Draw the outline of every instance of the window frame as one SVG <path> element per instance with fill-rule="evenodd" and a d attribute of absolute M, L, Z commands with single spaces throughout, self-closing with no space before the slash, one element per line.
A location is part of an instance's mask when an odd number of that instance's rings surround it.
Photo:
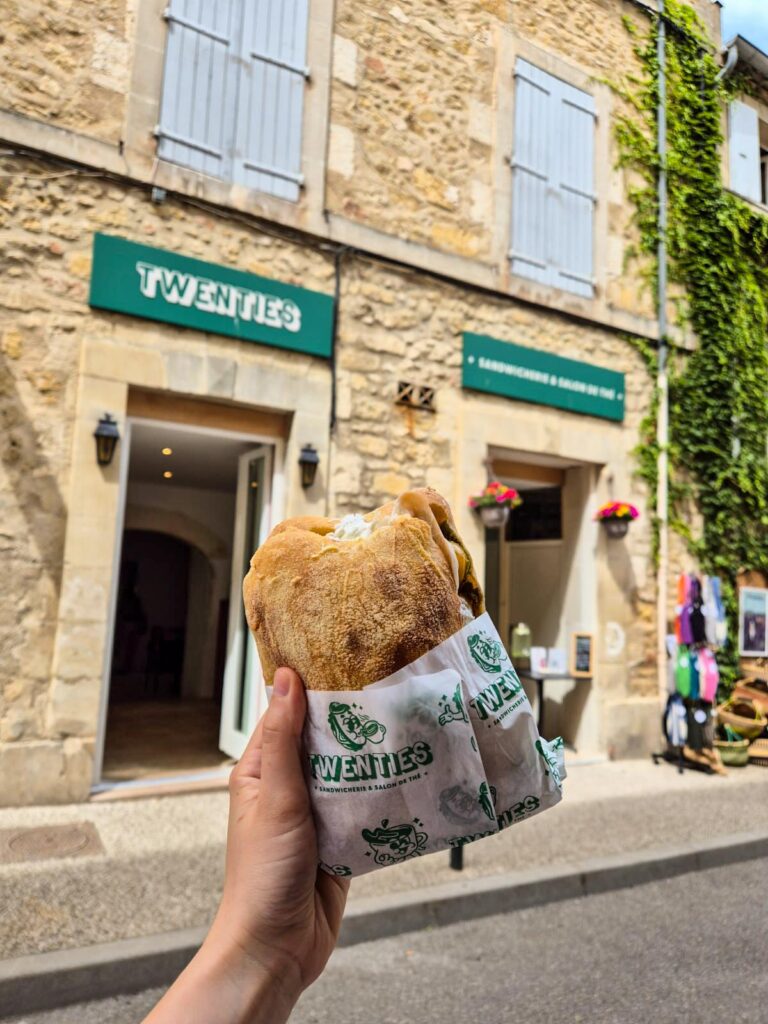
<path fill-rule="evenodd" d="M 595 209 L 597 198 L 595 191 L 596 172 L 594 144 L 597 116 L 593 95 L 518 55 L 515 62 L 514 85 L 513 149 L 510 164 L 512 179 L 509 258 L 513 265 L 513 273 L 591 300 L 595 293 Z M 592 144 L 590 179 L 576 186 L 566 177 L 563 148 L 551 147 L 552 133 L 565 134 L 564 114 L 566 107 L 592 118 L 589 127 Z M 573 243 L 573 231 L 587 226 L 585 221 L 573 220 L 570 230 L 558 230 L 554 225 L 559 210 L 565 214 L 568 199 L 575 197 L 589 204 L 588 239 L 582 239 L 589 246 L 589 267 L 567 267 L 557 261 L 568 236 Z M 517 221 L 525 219 L 523 210 L 515 210 L 519 192 L 529 191 L 538 183 L 544 182 L 543 232 L 533 231 L 534 236 L 543 234 L 549 251 L 544 254 L 530 252 L 515 238 Z M 526 107 L 542 94 L 547 97 L 539 124 L 544 126 L 527 138 L 520 125 L 523 114 L 523 87 L 528 95 Z M 537 151 L 546 158 L 540 167 L 532 167 L 531 162 Z M 529 274 L 523 270 L 527 263 L 532 270 Z M 515 271 L 514 262 L 523 267 Z"/>
<path fill-rule="evenodd" d="M 765 201 L 756 201 L 744 195 L 733 187 L 731 179 L 731 147 L 729 102 L 723 103 L 721 125 L 723 142 L 721 148 L 721 167 L 722 179 L 727 190 L 754 209 L 764 214 L 768 214 L 768 164 L 764 163 L 763 156 L 768 162 L 768 104 L 755 97 L 744 94 L 732 97 L 751 107 L 756 111 L 758 120 L 758 147 L 760 163 L 761 190 L 765 196 Z"/>
<path fill-rule="evenodd" d="M 606 296 L 606 287 L 610 278 L 624 276 L 624 245 L 617 246 L 609 236 L 608 208 L 612 204 L 627 205 L 622 175 L 615 170 L 612 155 L 611 116 L 615 100 L 608 85 L 598 81 L 585 69 L 505 30 L 499 39 L 498 56 L 496 139 L 493 172 L 493 187 L 496 200 L 493 246 L 494 258 L 503 269 L 509 293 L 555 309 L 567 308 L 602 322 L 610 321 L 615 313 Z M 548 74 L 591 96 L 595 105 L 595 126 L 593 159 L 595 204 L 593 223 L 593 295 L 587 297 L 549 283 L 542 283 L 514 272 L 508 254 L 512 247 L 512 202 L 513 180 L 511 164 L 514 156 L 515 102 L 515 66 L 518 58 L 522 58 Z"/>
<path fill-rule="evenodd" d="M 311 231 L 321 235 L 327 234 L 324 207 L 333 29 L 333 0 L 308 0 L 307 63 L 312 75 L 305 85 L 301 148 L 301 168 L 304 184 L 297 201 L 285 199 L 197 171 L 164 159 L 158 155 L 155 134 L 158 123 L 163 81 L 168 26 L 164 16 L 168 0 L 138 0 L 132 33 L 132 64 L 124 118 L 122 155 L 128 175 L 151 181 L 158 188 L 194 196 L 216 205 L 229 207 L 292 227 Z"/>

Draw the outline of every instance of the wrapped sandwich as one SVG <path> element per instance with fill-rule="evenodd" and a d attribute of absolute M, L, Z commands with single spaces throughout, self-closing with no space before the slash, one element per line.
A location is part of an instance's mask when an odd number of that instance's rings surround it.
<path fill-rule="evenodd" d="M 280 523 L 253 557 L 243 586 L 246 617 L 256 642 L 267 686 L 280 665 L 295 669 L 307 687 L 306 765 L 323 866 L 332 872 L 356 874 L 488 835 L 560 800 L 562 769 L 561 743 L 547 744 L 538 735 L 528 700 L 489 618 L 470 554 L 460 537 L 447 502 L 434 489 L 412 490 L 369 514 L 341 518 L 301 517 Z"/>

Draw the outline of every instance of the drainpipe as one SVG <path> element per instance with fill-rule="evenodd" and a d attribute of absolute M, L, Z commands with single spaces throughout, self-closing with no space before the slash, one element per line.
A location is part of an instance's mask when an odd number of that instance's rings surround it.
<path fill-rule="evenodd" d="M 659 531 L 659 558 L 657 582 L 657 648 L 658 690 L 662 701 L 666 699 L 667 683 L 667 654 L 666 650 L 669 556 L 668 517 L 668 473 L 669 405 L 667 359 L 668 355 L 667 336 L 667 180 L 666 160 L 667 156 L 666 89 L 666 26 L 664 0 L 658 0 L 659 22 L 657 44 L 659 83 L 657 118 L 657 147 L 659 164 L 658 179 L 658 319 L 659 337 L 657 387 L 659 399 L 657 429 L 658 454 L 657 469 L 657 512 Z"/>
<path fill-rule="evenodd" d="M 726 62 L 716 76 L 718 82 L 728 77 L 732 72 L 738 62 L 738 49 L 735 43 L 728 46 Z"/>

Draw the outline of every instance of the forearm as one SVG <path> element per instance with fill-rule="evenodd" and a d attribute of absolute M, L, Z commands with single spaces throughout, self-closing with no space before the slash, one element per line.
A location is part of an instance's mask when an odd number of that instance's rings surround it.
<path fill-rule="evenodd" d="M 215 927 L 188 966 L 145 1020 L 144 1024 L 228 1024 L 284 1024 L 288 1019 L 301 991 L 298 979 L 289 968 L 282 974 L 272 973 L 238 949 L 218 939 Z"/>

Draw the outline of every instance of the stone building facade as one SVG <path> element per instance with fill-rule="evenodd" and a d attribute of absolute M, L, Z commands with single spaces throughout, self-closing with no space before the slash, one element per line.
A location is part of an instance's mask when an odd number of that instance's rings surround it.
<path fill-rule="evenodd" d="M 488 584 L 504 641 L 528 595 L 541 613 L 543 643 L 567 647 L 574 631 L 593 634 L 593 677 L 547 692 L 547 720 L 584 752 L 622 756 L 645 753 L 657 738 L 658 698 L 654 632 L 655 580 L 645 499 L 632 458 L 653 386 L 631 334 L 654 343 L 658 333 L 652 299 L 623 258 L 633 236 L 627 174 L 617 169 L 612 127 L 622 103 L 606 82 L 632 71 L 634 57 L 623 19 L 646 17 L 626 0 L 419 0 L 382 6 L 372 0 L 309 0 L 300 142 L 301 186 L 295 199 L 158 156 L 162 93 L 168 89 L 167 36 L 192 18 L 185 4 L 156 0 L 113 0 L 100 4 L 14 0 L 4 24 L 0 73 L 0 359 L 3 591 L 0 601 L 0 804 L 80 800 L 102 785 L 114 687 L 116 621 L 125 614 L 125 541 L 128 531 L 169 535 L 204 554 L 210 600 L 223 600 L 240 569 L 230 530 L 241 522 L 238 467 L 250 449 L 266 450 L 269 500 L 260 510 L 262 531 L 285 514 L 365 511 L 412 485 L 432 484 L 448 497 Z M 516 73 L 528 65 L 587 98 L 594 121 L 593 267 L 587 296 L 520 273 L 510 255 L 514 198 Z M 335 302 L 326 355 L 185 325 L 170 313 L 156 318 L 92 304 L 95 235 L 107 235 L 250 275 Z M 624 374 L 624 416 L 615 420 L 462 386 L 467 333 Z M 562 520 L 546 551 L 488 538 L 466 500 L 486 483 L 488 470 L 532 492 L 557 488 Z M 246 710 L 235 731 L 241 738 L 259 706 L 257 695 L 228 697 L 227 672 L 247 673 L 240 620 L 225 609 L 219 679 L 194 694 L 210 702 L 240 700 Z M 152 447 L 166 428 L 201 452 L 189 494 L 165 501 Z M 598 504 L 613 497 L 634 500 L 642 514 L 624 541 L 609 541 L 590 518 Z M 97 465 L 92 433 L 106 411 L 114 417 L 122 436 L 110 465 Z M 220 496 L 227 490 L 229 533 L 195 512 L 192 491 Z M 308 442 L 318 451 L 319 469 L 312 487 L 301 486 L 299 455 Z M 435 393 L 431 409 L 396 402 L 402 383 Z M 155 697 L 137 664 L 130 699 Z M 717 7 L 696 0 L 718 40 Z M 231 473 L 216 477 L 217 443 Z M 548 587 L 559 612 L 547 620 Z M 183 642 L 190 654 L 191 618 Z"/>

